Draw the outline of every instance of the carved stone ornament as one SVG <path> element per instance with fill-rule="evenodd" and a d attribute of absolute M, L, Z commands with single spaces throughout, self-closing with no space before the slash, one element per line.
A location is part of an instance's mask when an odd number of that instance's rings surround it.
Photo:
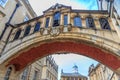
<path fill-rule="evenodd" d="M 50 31 L 50 35 L 52 36 L 56 36 L 60 34 L 60 28 L 58 27 L 52 27 Z"/>

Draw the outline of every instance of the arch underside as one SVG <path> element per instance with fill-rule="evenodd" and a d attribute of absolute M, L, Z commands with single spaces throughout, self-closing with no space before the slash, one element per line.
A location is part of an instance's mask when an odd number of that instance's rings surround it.
<path fill-rule="evenodd" d="M 22 70 L 22 69 L 36 60 L 37 60 L 48 55 L 54 54 L 57 53 L 75 53 L 89 57 L 98 61 L 107 66 L 113 70 L 117 71 L 120 67 L 120 59 L 118 59 L 118 57 L 114 55 L 110 52 L 104 49 L 102 49 L 98 47 L 94 46 L 94 44 L 92 43 L 85 43 L 84 41 L 66 40 L 58 40 L 54 41 L 50 40 L 49 41 L 40 43 L 38 43 L 34 45 L 29 46 L 32 48 L 29 49 L 24 49 L 26 50 L 19 53 L 19 54 L 14 56 L 13 58 L 9 60 L 6 66 L 10 65 L 14 65 L 17 72 L 18 71 Z M 32 47 L 31 46 L 34 46 Z"/>

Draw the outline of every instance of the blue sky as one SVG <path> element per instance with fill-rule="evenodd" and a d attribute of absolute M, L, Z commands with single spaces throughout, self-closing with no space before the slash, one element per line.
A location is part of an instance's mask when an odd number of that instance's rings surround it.
<path fill-rule="evenodd" d="M 97 0 L 29 0 L 29 1 L 31 4 L 33 8 L 37 14 L 38 15 L 42 15 L 43 10 L 44 11 L 53 5 L 55 5 L 57 3 L 64 4 L 65 5 L 72 6 L 73 9 L 80 9 L 93 10 L 97 10 L 98 8 L 97 4 Z"/>
<path fill-rule="evenodd" d="M 70 0 L 81 4 L 82 4 L 86 6 L 88 10 L 98 10 L 97 1 L 98 0 Z"/>
<path fill-rule="evenodd" d="M 71 68 L 75 65 L 79 66 L 78 67 L 78 69 L 79 73 L 85 76 L 89 76 L 88 75 L 89 66 L 92 64 L 97 65 L 98 63 L 98 62 L 90 58 L 80 55 L 72 53 L 68 53 L 70 54 L 64 54 L 56 55 L 58 54 L 54 55 L 53 56 L 55 61 L 59 66 L 59 77 L 62 69 L 63 69 L 63 72 L 68 73 L 72 73 L 73 68 Z"/>
<path fill-rule="evenodd" d="M 73 7 L 71 8 L 73 9 L 77 9 L 92 10 L 96 10 L 98 9 L 96 0 L 29 0 L 34 10 L 37 14 L 38 16 L 43 14 L 42 12 L 44 11 L 53 5 L 55 5 L 57 3 L 63 4 L 69 6 Z M 62 68 L 64 71 L 65 72 L 70 73 L 72 72 L 72 68 L 74 65 L 75 63 L 79 68 L 79 72 L 84 75 L 87 76 L 88 74 L 88 69 L 91 64 L 95 64 L 95 65 L 99 62 L 96 62 L 96 61 L 86 57 L 80 55 L 72 54 L 68 54 L 64 55 L 54 55 L 54 58 L 56 62 L 59 66 L 59 75 L 61 71 Z"/>

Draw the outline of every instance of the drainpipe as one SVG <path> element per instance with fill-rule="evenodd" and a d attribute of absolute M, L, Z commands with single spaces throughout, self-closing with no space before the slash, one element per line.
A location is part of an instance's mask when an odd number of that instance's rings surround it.
<path fill-rule="evenodd" d="M 109 17 L 111 17 L 111 12 L 112 14 L 111 10 L 112 12 L 112 5 L 114 1 L 115 0 L 110 0 L 110 4 L 109 13 Z"/>
<path fill-rule="evenodd" d="M 115 74 L 114 71 L 110 79 L 111 80 L 112 80 L 112 79 Z"/>
<path fill-rule="evenodd" d="M 101 6 L 101 10 L 103 10 L 103 5 L 102 7 L 103 1 L 104 0 L 101 0 L 100 4 Z"/>
<path fill-rule="evenodd" d="M 0 41 L 1 40 L 6 30 L 9 26 L 12 19 L 16 11 L 20 5 L 18 4 L 20 3 L 17 3 L 15 8 L 13 12 L 8 21 L 5 25 L 5 27 L 0 37 Z"/>

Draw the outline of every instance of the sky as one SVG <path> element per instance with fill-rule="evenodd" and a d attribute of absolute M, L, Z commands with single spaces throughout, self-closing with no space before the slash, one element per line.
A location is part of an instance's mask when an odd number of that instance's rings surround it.
<path fill-rule="evenodd" d="M 97 10 L 98 9 L 97 2 L 96 1 L 98 0 L 29 0 L 29 1 L 32 6 L 34 10 L 37 14 L 38 16 L 43 14 L 43 11 L 47 10 L 47 9 L 53 5 L 57 4 L 55 3 L 63 4 L 68 6 L 72 6 L 72 9 L 80 9 L 93 10 Z"/>
<path fill-rule="evenodd" d="M 98 9 L 96 0 L 29 0 L 30 3 L 33 9 L 37 14 L 39 16 L 43 14 L 43 11 L 47 10 L 48 8 L 56 4 L 56 3 L 63 4 L 67 6 L 71 6 L 73 10 L 74 9 L 91 10 L 96 10 Z M 61 73 L 61 69 L 63 69 L 64 72 L 68 73 L 72 73 L 72 67 L 75 65 L 77 65 L 79 69 L 80 70 L 78 70 L 80 74 L 87 76 L 88 76 L 88 71 L 89 67 L 91 64 L 95 64 L 95 66 L 98 62 L 92 59 L 88 58 L 87 57 L 75 54 L 67 54 L 65 55 L 53 55 L 54 58 L 56 63 L 59 65 L 59 74 Z"/>
<path fill-rule="evenodd" d="M 80 55 L 72 53 L 68 53 L 70 54 L 58 54 L 60 55 L 57 54 L 53 55 L 54 59 L 57 64 L 58 66 L 59 64 L 59 70 L 58 68 L 59 76 L 60 78 L 61 71 L 63 68 L 63 72 L 68 73 L 72 73 L 73 71 L 73 66 L 76 65 L 78 66 L 78 72 L 83 75 L 85 76 L 89 76 L 88 75 L 89 66 L 92 64 L 94 64 L 95 66 L 99 63 L 98 62 L 90 58 Z"/>

